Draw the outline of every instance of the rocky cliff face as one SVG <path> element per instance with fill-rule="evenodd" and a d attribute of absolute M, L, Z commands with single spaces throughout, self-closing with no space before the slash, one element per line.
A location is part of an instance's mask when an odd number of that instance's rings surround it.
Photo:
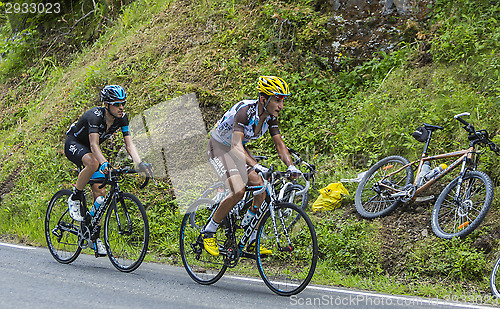
<path fill-rule="evenodd" d="M 422 38 L 421 31 L 424 22 L 432 11 L 434 0 L 326 0 L 319 6 L 331 15 L 328 21 L 327 28 L 331 36 L 321 47 L 321 53 L 328 58 L 330 63 L 334 65 L 340 63 L 342 57 L 347 55 L 356 59 L 360 62 L 373 57 L 374 52 L 384 51 L 388 52 L 397 48 L 398 43 L 403 41 L 410 43 Z"/>

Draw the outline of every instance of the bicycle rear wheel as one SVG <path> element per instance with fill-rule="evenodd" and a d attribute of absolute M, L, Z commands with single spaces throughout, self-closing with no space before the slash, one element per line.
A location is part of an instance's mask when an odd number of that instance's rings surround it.
<path fill-rule="evenodd" d="M 500 286 L 500 276 L 499 272 L 500 266 L 500 256 L 496 261 L 491 273 L 490 278 L 490 286 L 492 294 L 495 298 L 500 298 L 500 290 L 499 292 Z"/>
<path fill-rule="evenodd" d="M 220 181 L 212 185 L 208 188 L 202 193 L 200 198 L 203 199 L 211 199 L 215 202 L 213 203 L 218 203 L 224 198 L 226 193 L 224 183 Z"/>
<path fill-rule="evenodd" d="M 454 237 L 464 237 L 470 234 L 484 219 L 491 205 L 494 193 L 493 184 L 489 176 L 483 172 L 479 171 L 472 171 L 465 174 L 460 189 L 460 194 L 457 201 L 455 201 L 459 179 L 458 177 L 448 184 L 441 193 L 436 202 L 432 212 L 431 223 L 433 231 L 439 238 L 450 239 Z"/>
<path fill-rule="evenodd" d="M 297 195 L 296 193 L 303 190 L 305 188 L 303 185 L 299 184 L 294 184 L 286 189 L 284 195 L 283 201 L 289 203 L 295 204 L 295 205 L 299 206 L 305 211 L 307 207 L 309 199 L 308 192 L 305 192 L 301 195 Z"/>
<path fill-rule="evenodd" d="M 396 207 L 402 203 L 399 197 L 391 197 L 392 194 L 405 189 L 404 187 L 411 184 L 413 180 L 413 170 L 411 166 L 405 168 L 382 181 L 383 178 L 401 168 L 410 162 L 406 158 L 399 156 L 390 156 L 381 160 L 368 170 L 359 184 L 355 196 L 355 206 L 358 213 L 364 218 L 371 219 L 387 215 L 393 211 Z"/>
<path fill-rule="evenodd" d="M 205 285 L 213 284 L 221 278 L 227 269 L 227 265 L 224 263 L 225 257 L 221 254 L 217 257 L 210 254 L 204 249 L 203 240 L 201 236 L 201 231 L 212 215 L 215 209 L 214 201 L 210 199 L 197 199 L 190 207 L 183 219 L 181 224 L 179 241 L 180 247 L 180 252 L 184 266 L 190 277 L 198 283 Z M 222 247 L 226 238 L 223 229 L 219 228 L 216 234 L 216 238 L 220 248 Z"/>
<path fill-rule="evenodd" d="M 131 272 L 138 268 L 144 259 L 148 249 L 149 237 L 149 225 L 145 209 L 137 197 L 128 193 L 123 193 L 116 202 L 116 208 L 112 205 L 108 208 L 105 219 L 104 228 L 104 238 L 108 256 L 112 264 L 119 270 L 123 272 Z"/>
<path fill-rule="evenodd" d="M 73 191 L 64 189 L 57 192 L 51 199 L 46 212 L 45 221 L 45 236 L 49 250 L 54 258 L 59 262 L 65 264 L 71 263 L 77 258 L 81 251 L 79 244 L 79 222 L 73 220 L 69 215 L 67 200 Z"/>
<path fill-rule="evenodd" d="M 309 283 L 313 276 L 316 267 L 318 256 L 318 247 L 316 235 L 313 225 L 310 219 L 304 211 L 296 205 L 288 203 L 278 203 L 275 205 L 274 218 L 269 211 L 264 216 L 258 228 L 256 249 L 257 247 L 257 264 L 259 272 L 266 285 L 274 292 L 279 295 L 286 296 L 290 296 L 301 292 Z M 260 254 L 263 247 L 272 251 L 269 255 Z"/>

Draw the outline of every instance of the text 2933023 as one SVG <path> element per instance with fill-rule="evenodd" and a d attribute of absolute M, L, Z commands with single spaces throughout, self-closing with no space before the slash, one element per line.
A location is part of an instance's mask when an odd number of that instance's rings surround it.
<path fill-rule="evenodd" d="M 8 2 L 4 3 L 5 7 L 5 14 L 25 14 L 30 13 L 35 14 L 57 14 L 61 12 L 61 4 L 59 3 L 15 3 Z"/>

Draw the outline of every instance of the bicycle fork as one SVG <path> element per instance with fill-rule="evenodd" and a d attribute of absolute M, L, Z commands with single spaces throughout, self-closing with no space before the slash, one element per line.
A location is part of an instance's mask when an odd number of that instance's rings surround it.
<path fill-rule="evenodd" d="M 283 232 L 287 240 L 288 244 L 288 246 L 282 246 L 279 239 L 280 234 L 279 234 L 277 225 L 276 220 L 276 214 L 275 210 L 274 203 L 271 203 L 270 208 L 270 213 L 273 225 L 274 232 L 278 249 L 278 251 L 283 252 L 289 252 L 293 251 L 293 247 L 290 239 L 288 233 L 284 220 L 282 211 L 279 208 L 278 212 L 278 216 L 281 224 L 283 228 Z"/>
<path fill-rule="evenodd" d="M 454 198 L 454 202 L 457 207 L 456 214 L 460 217 L 466 217 L 469 212 L 470 207 L 472 207 L 472 204 L 469 198 L 470 197 L 471 183 L 467 189 L 468 193 L 464 197 L 468 199 L 462 200 L 460 196 L 462 188 L 463 179 L 466 173 L 467 169 L 466 165 L 467 161 L 465 158 L 463 161 L 461 170 L 458 177 L 457 186 Z M 470 224 L 469 219 L 457 227 L 458 229 L 462 229 L 466 227 L 466 226 Z"/>

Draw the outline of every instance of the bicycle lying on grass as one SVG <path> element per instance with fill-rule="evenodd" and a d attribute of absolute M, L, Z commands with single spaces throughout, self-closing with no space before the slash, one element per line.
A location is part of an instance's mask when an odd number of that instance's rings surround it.
<path fill-rule="evenodd" d="M 106 213 L 103 227 L 104 231 L 103 237 L 108 257 L 115 268 L 123 272 L 132 272 L 140 266 L 147 252 L 149 240 L 149 225 L 145 210 L 138 198 L 129 193 L 122 192 L 119 187 L 120 178 L 126 174 L 139 173 L 129 167 L 118 169 L 114 169 L 106 175 L 100 189 L 107 184 L 112 185 L 101 205 L 93 216 L 86 210 L 83 222 L 78 222 L 72 219 L 69 214 L 67 201 L 72 192 L 68 189 L 63 189 L 56 192 L 49 202 L 45 219 L 45 234 L 49 250 L 54 258 L 60 263 L 68 264 L 74 261 L 79 255 L 82 249 L 88 248 L 90 243 L 97 238 L 98 224 Z M 84 208 L 87 209 L 87 202 L 84 194 L 82 202 Z M 147 184 L 150 177 L 146 177 L 145 182 L 140 186 L 142 190 Z M 90 184 L 99 182 L 91 180 Z"/>
<path fill-rule="evenodd" d="M 206 285 L 215 283 L 220 279 L 228 268 L 234 268 L 238 263 L 240 258 L 247 258 L 256 260 L 259 273 L 266 285 L 274 292 L 280 295 L 289 296 L 301 292 L 309 283 L 314 273 L 318 257 L 318 247 L 316 235 L 312 222 L 305 212 L 295 204 L 279 201 L 273 184 L 277 179 L 290 176 L 287 172 L 274 172 L 272 168 L 267 172 L 263 174 L 264 186 L 246 187 L 246 191 L 258 194 L 267 191 L 267 197 L 248 226 L 242 229 L 239 224 L 239 219 L 251 203 L 245 203 L 245 198 L 237 204 L 220 224 L 216 236 L 220 253 L 217 257 L 209 254 L 204 248 L 201 232 L 205 224 L 213 215 L 223 197 L 221 192 L 218 201 L 207 198 L 200 198 L 191 205 L 183 218 L 180 230 L 180 252 L 184 266 L 191 278 L 198 283 Z M 257 228 L 256 253 L 246 252 L 244 248 L 255 228 Z M 273 253 L 265 255 L 260 253 L 261 246 L 271 249 Z"/>
<path fill-rule="evenodd" d="M 425 132 L 429 134 L 419 141 L 425 142 L 425 144 L 421 159 L 411 162 L 402 156 L 390 156 L 381 160 L 368 170 L 362 179 L 356 191 L 355 200 L 356 211 L 363 217 L 370 219 L 387 215 L 400 205 L 413 201 L 421 194 L 443 177 L 459 166 L 461 167 L 458 176 L 452 180 L 442 191 L 436 201 L 432 212 L 431 223 L 434 232 L 438 237 L 449 239 L 456 237 L 465 237 L 478 227 L 485 217 L 491 205 L 493 197 L 493 184 L 489 176 L 483 172 L 477 170 L 479 155 L 483 153 L 477 150 L 478 146 L 487 146 L 498 155 L 500 148 L 490 140 L 487 130 L 477 130 L 470 124 L 460 117 L 471 115 L 467 113 L 461 113 L 453 117 L 463 124 L 463 128 L 468 132 L 469 148 L 449 153 L 427 156 L 427 152 L 433 131 L 443 129 L 443 127 L 424 123 Z M 430 169 L 430 161 L 449 158 L 458 157 L 449 167 Z M 414 180 L 415 165 L 418 177 Z"/>

